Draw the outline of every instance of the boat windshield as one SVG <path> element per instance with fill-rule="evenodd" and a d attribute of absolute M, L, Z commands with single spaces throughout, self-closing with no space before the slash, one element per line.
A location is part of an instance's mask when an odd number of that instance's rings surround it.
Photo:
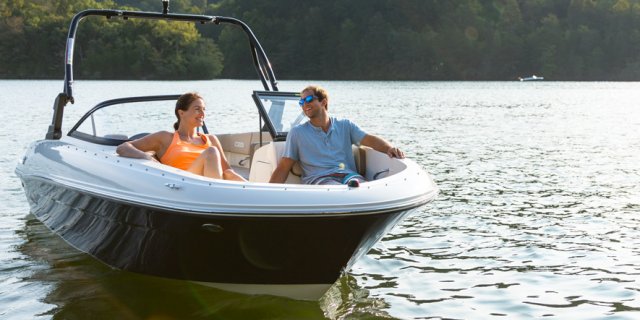
<path fill-rule="evenodd" d="M 287 134 L 291 128 L 309 120 L 304 114 L 298 103 L 300 97 L 299 93 L 271 91 L 254 91 L 253 96 L 260 113 L 265 122 L 266 129 L 268 129 L 274 141 L 280 141 L 285 140 Z"/>
<path fill-rule="evenodd" d="M 158 96 L 129 97 L 105 101 L 97 105 L 87 112 L 69 132 L 69 136 L 93 143 L 104 145 L 118 145 L 126 141 L 137 139 L 149 133 L 165 130 L 171 131 L 171 126 L 175 121 L 174 109 L 175 101 L 181 95 L 164 95 Z M 262 120 L 261 131 L 268 131 L 274 141 L 283 141 L 292 127 L 308 121 L 298 104 L 300 93 L 271 91 L 254 91 L 252 95 Z M 208 114 L 212 114 L 214 119 L 218 120 L 213 127 L 220 133 L 251 132 L 255 130 L 255 113 L 240 112 L 223 104 L 214 108 L 209 109 Z M 204 133 L 209 133 L 205 125 L 199 130 Z"/>
<path fill-rule="evenodd" d="M 125 141 L 137 139 L 149 133 L 170 129 L 171 124 L 175 121 L 174 110 L 175 101 L 180 95 L 168 95 L 164 96 L 158 96 L 127 98 L 106 101 L 99 104 L 86 113 L 70 131 L 68 135 L 83 140 L 104 145 L 118 145 Z M 207 129 L 201 128 L 201 132 Z"/>

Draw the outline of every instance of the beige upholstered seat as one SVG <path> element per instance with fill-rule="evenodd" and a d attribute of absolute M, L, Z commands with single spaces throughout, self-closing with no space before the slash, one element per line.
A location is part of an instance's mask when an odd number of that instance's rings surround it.
<path fill-rule="evenodd" d="M 263 146 L 256 150 L 253 156 L 249 177 L 249 181 L 256 182 L 268 182 L 273 172 L 275 171 L 284 151 L 285 142 L 281 141 L 276 142 L 272 142 Z M 366 169 L 366 149 L 369 147 L 363 147 L 353 146 L 353 152 L 356 165 L 358 172 L 365 177 Z M 301 178 L 302 170 L 298 162 L 296 162 L 290 172 L 285 183 L 290 183 L 297 184 L 301 183 Z"/>

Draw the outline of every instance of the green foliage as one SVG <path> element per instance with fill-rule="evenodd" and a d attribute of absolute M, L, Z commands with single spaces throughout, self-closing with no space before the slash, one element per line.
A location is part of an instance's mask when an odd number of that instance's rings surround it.
<path fill-rule="evenodd" d="M 122 21 L 118 20 L 100 20 L 89 27 L 96 29 L 89 30 L 89 34 L 95 34 L 95 37 L 77 37 L 75 60 L 79 76 L 86 78 L 104 78 L 111 79 L 118 78 L 151 79 L 210 79 L 220 74 L 222 67 L 222 55 L 212 40 L 202 38 L 192 23 L 143 20 Z"/>
<path fill-rule="evenodd" d="M 173 0 L 170 6 L 170 12 L 231 16 L 243 20 L 253 29 L 269 57 L 278 77 L 285 79 L 387 79 L 410 80 L 509 80 L 533 74 L 556 80 L 640 80 L 640 59 L 636 54 L 640 49 L 640 0 L 348 0 L 307 1 L 203 0 Z M 74 61 L 77 77 L 103 79 L 173 79 L 256 78 L 246 36 L 236 27 L 150 21 L 113 21 L 94 17 L 80 23 Z M 160 0 L 5 0 L 0 5 L 0 78 L 62 78 L 66 30 L 73 14 L 86 8 L 135 8 L 146 11 L 160 11 L 162 7 Z"/>
<path fill-rule="evenodd" d="M 223 69 L 223 56 L 212 38 L 203 38 L 193 24 L 178 22 L 157 21 L 133 19 L 126 21 L 96 17 L 87 17 L 79 24 L 75 47 L 74 66 L 76 78 L 107 79 L 209 79 L 217 77 Z M 100 9 L 107 8 L 132 9 L 111 1 L 76 0 L 72 1 L 22 1 L 16 0 L 0 5 L 0 56 L 0 77 L 9 78 L 62 78 L 64 71 L 64 56 L 68 26 L 73 15 L 78 12 L 90 8 Z M 147 8 L 151 11 L 161 11 L 161 1 L 152 1 L 157 4 L 155 9 Z M 187 6 L 190 12 L 195 12 L 199 9 Z"/>

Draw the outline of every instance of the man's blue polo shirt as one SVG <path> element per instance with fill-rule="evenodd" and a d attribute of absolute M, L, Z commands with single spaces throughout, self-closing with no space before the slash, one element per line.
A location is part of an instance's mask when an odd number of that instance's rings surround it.
<path fill-rule="evenodd" d="M 326 133 L 319 127 L 315 127 L 309 122 L 293 127 L 289 132 L 287 136 L 285 148 L 283 156 L 299 162 L 302 169 L 302 181 L 305 183 L 311 183 L 316 179 L 323 176 L 334 173 L 357 173 L 355 162 L 352 151 L 353 144 L 359 145 L 366 133 L 355 124 L 347 119 L 338 119 L 330 117 L 331 124 L 329 129 Z"/>

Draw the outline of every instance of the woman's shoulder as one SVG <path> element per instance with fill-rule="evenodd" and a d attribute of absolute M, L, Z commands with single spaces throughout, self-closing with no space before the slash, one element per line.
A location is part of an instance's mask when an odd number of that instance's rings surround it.
<path fill-rule="evenodd" d="M 163 131 L 160 131 L 149 134 L 142 139 L 145 139 L 149 141 L 154 141 L 159 142 L 163 145 L 167 145 L 167 146 L 172 143 L 174 133 L 173 132 Z"/>
<path fill-rule="evenodd" d="M 160 153 L 165 152 L 161 150 L 165 150 L 172 142 L 173 137 L 173 133 L 165 131 L 160 131 L 158 132 L 151 133 L 130 142 L 135 146 L 135 147 L 143 151 L 155 151 Z"/>
<path fill-rule="evenodd" d="M 173 138 L 174 134 L 174 132 L 164 131 L 160 131 L 156 132 L 149 135 L 156 138 L 168 139 L 166 138 Z"/>

